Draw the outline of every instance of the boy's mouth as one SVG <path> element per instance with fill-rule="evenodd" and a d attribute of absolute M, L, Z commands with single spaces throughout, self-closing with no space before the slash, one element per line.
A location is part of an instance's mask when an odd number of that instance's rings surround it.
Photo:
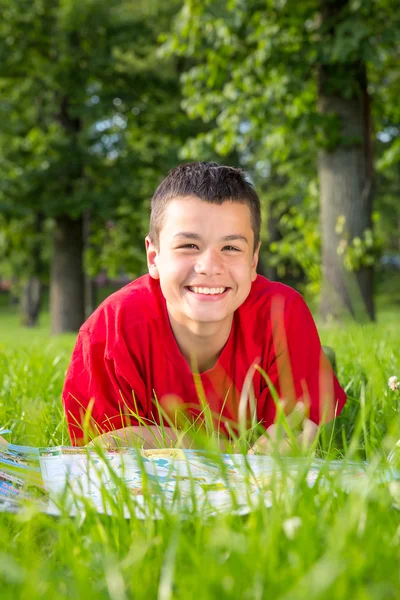
<path fill-rule="evenodd" d="M 193 293 L 200 295 L 215 296 L 221 296 L 227 292 L 230 288 L 226 287 L 204 287 L 190 286 L 186 286 L 186 289 Z"/>

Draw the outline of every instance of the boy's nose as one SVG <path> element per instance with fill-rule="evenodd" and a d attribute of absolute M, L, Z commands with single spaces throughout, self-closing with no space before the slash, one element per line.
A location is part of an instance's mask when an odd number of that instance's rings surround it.
<path fill-rule="evenodd" d="M 202 252 L 199 256 L 195 266 L 195 271 L 197 274 L 212 275 L 217 275 L 223 273 L 223 258 L 217 250 L 210 250 Z"/>

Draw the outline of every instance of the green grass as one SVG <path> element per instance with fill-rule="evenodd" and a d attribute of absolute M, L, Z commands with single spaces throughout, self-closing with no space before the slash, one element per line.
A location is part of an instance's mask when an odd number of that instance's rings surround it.
<path fill-rule="evenodd" d="M 329 487 L 319 484 L 310 490 L 300 478 L 293 494 L 276 494 L 272 509 L 259 508 L 246 517 L 223 515 L 205 520 L 198 514 L 185 519 L 180 514 L 166 515 L 160 520 L 100 516 L 89 509 L 76 517 L 53 518 L 29 509 L 18 515 L 0 514 L 0 595 L 2 599 L 137 599 L 247 599 L 276 598 L 288 600 L 317 599 L 398 599 L 400 586 L 400 514 L 393 506 L 393 487 L 373 485 L 369 491 L 345 493 L 333 483 Z M 391 392 L 386 385 L 389 376 L 400 373 L 400 327 L 397 304 L 382 297 L 379 301 L 381 319 L 375 325 L 352 325 L 320 329 L 322 341 L 336 349 L 339 379 L 349 395 L 349 400 L 333 431 L 328 426 L 321 440 L 320 453 L 327 458 L 342 456 L 381 463 L 400 436 L 399 393 Z M 30 332 L 19 328 L 17 316 L 5 310 L 0 315 L 0 423 L 12 428 L 12 442 L 33 445 L 55 445 L 68 442 L 60 401 L 61 388 L 75 336 L 69 335 L 52 339 L 48 334 L 48 317 L 44 317 L 38 330 Z M 293 538 L 285 533 L 285 521 L 298 516 L 302 523 Z"/>

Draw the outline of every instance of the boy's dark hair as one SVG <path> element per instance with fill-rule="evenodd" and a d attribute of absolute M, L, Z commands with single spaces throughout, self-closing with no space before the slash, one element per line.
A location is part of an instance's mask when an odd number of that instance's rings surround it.
<path fill-rule="evenodd" d="M 230 201 L 245 204 L 249 207 L 251 215 L 251 224 L 254 234 L 254 250 L 256 249 L 260 239 L 261 217 L 260 200 L 251 182 L 247 178 L 243 169 L 220 165 L 215 162 L 195 162 L 181 165 L 171 170 L 155 191 L 151 203 L 150 230 L 149 234 L 153 243 L 158 247 L 159 241 L 159 235 L 162 228 L 165 208 L 171 199 L 188 196 L 195 196 L 204 201 L 212 203 L 221 204 L 225 201 Z"/>

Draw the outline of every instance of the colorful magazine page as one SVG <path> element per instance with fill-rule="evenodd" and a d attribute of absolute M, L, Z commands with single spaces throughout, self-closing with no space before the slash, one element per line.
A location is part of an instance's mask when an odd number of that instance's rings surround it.
<path fill-rule="evenodd" d="M 30 484 L 43 487 L 43 482 L 39 457 L 39 452 L 37 448 L 9 444 L 5 447 L 0 446 L 0 471 L 9 473 L 22 478 Z"/>
<path fill-rule="evenodd" d="M 34 448 L 9 444 L 6 446 L 0 446 L 0 511 L 14 512 L 21 507 L 21 503 L 25 500 L 41 500 L 46 494 L 40 466 L 38 449 Z"/>
<path fill-rule="evenodd" d="M 17 499 L 23 497 L 25 497 L 26 493 L 24 489 L 26 486 L 26 482 L 25 480 L 10 474 L 4 471 L 0 471 L 0 498 L 7 497 L 11 499 Z"/>

